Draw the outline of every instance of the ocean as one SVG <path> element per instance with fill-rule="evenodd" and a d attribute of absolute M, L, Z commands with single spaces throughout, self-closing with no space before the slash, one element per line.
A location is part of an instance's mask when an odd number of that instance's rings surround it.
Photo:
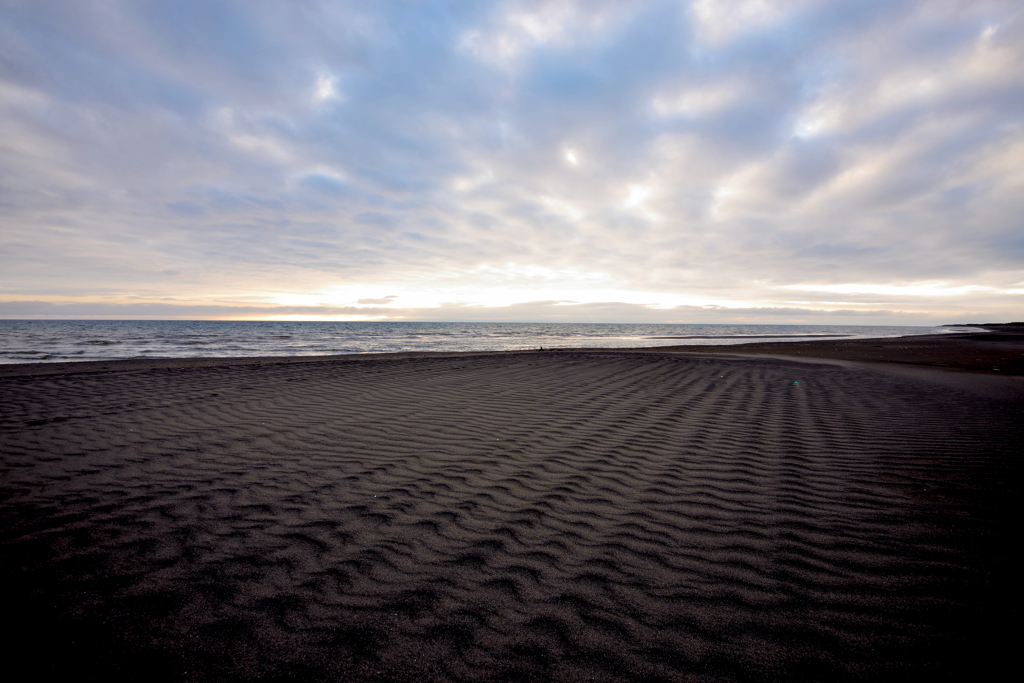
<path fill-rule="evenodd" d="M 0 320 L 0 363 L 52 362 L 150 358 L 203 358 L 325 355 L 417 351 L 447 352 L 590 347 L 613 348 L 679 345 L 735 344 L 758 341 L 797 341 L 817 338 L 855 339 L 943 333 L 949 328 L 893 326 L 668 324 L 371 322 L 183 321 L 54 320 Z"/>

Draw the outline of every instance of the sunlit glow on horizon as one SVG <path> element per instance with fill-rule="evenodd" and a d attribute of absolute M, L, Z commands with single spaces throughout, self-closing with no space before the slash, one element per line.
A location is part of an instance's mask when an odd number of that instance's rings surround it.
<path fill-rule="evenodd" d="M 655 310 L 669 309 L 680 306 L 753 307 L 757 302 L 683 293 L 633 289 L 607 273 L 569 268 L 558 269 L 532 265 L 510 263 L 502 266 L 481 265 L 465 271 L 452 271 L 434 276 L 384 282 L 373 285 L 337 285 L 312 292 L 268 293 L 262 298 L 269 304 L 280 306 L 319 306 L 353 308 L 353 315 L 360 315 L 356 309 L 373 309 L 373 315 L 390 315 L 380 312 L 381 308 L 395 309 L 394 315 L 408 315 L 409 311 L 439 309 L 450 307 L 471 307 L 493 309 L 544 301 L 566 306 L 611 302 L 641 306 Z M 359 303 L 362 299 L 386 299 L 388 303 Z"/>
<path fill-rule="evenodd" d="M 947 282 L 927 282 L 904 285 L 889 285 L 864 283 L 852 284 L 819 285 L 807 284 L 784 285 L 778 288 L 784 289 L 806 291 L 816 291 L 845 294 L 871 294 L 901 296 L 951 296 L 962 295 L 977 292 L 984 292 L 998 294 L 1024 294 L 1024 289 L 1000 289 L 978 285 L 949 286 Z"/>

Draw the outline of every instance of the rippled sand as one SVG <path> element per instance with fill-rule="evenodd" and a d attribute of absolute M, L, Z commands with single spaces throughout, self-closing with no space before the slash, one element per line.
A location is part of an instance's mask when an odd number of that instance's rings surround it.
<path fill-rule="evenodd" d="M 0 381 L 4 582 L 11 593 L 6 621 L 20 625 L 11 651 L 44 641 L 52 657 L 36 666 L 87 679 L 253 680 L 878 680 L 908 676 L 955 677 L 1000 661 L 1007 636 L 997 621 L 1012 611 L 1008 558 L 1023 431 L 1020 400 L 862 366 L 663 354 L 555 352 L 179 367 L 170 362 L 111 366 L 113 371 L 6 377 Z"/>

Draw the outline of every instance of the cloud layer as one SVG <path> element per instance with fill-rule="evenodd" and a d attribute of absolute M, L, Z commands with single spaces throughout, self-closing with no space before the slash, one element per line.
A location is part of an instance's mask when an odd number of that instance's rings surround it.
<path fill-rule="evenodd" d="M 3 2 L 0 8 L 0 242 L 0 316 L 154 315 L 167 317 L 378 316 L 432 319 L 723 321 L 737 319 L 922 323 L 1024 318 L 1024 12 L 1018 2 L 774 2 L 770 0 L 618 3 L 572 2 L 177 2 Z"/>

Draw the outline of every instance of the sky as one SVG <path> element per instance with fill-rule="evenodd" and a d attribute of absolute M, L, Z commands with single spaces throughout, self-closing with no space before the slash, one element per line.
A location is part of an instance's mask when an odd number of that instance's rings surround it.
<path fill-rule="evenodd" d="M 348 2 L 0 0 L 0 318 L 154 318 L 864 324 L 922 325 L 1024 320 L 1024 2 L 1008 1 L 683 0 L 642 2 Z"/>

